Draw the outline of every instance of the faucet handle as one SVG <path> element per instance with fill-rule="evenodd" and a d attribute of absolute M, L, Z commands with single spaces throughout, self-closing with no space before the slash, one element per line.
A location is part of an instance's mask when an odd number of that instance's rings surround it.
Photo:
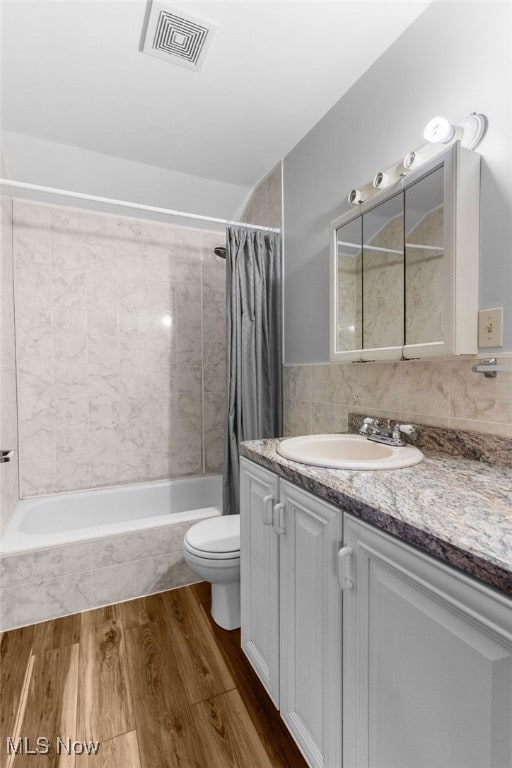
<path fill-rule="evenodd" d="M 403 432 L 404 434 L 413 435 L 416 431 L 415 427 L 410 424 L 403 424 L 397 423 L 394 428 L 392 434 L 393 439 L 400 440 L 400 433 Z"/>
<path fill-rule="evenodd" d="M 369 429 L 372 429 L 374 434 L 378 429 L 378 420 L 374 418 L 370 417 L 365 417 L 359 431 L 360 434 L 367 434 Z"/>

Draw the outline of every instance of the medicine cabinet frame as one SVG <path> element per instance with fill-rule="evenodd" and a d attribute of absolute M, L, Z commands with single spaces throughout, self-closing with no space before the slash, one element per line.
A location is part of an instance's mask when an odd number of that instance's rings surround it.
<path fill-rule="evenodd" d="M 338 362 L 446 357 L 461 355 L 476 355 L 478 351 L 478 278 L 479 242 L 480 154 L 462 147 L 458 141 L 434 158 L 392 185 L 334 220 L 330 224 L 330 361 Z M 395 346 L 341 350 L 337 349 L 338 329 L 338 242 L 337 229 L 361 218 L 361 233 L 363 228 L 363 216 L 397 195 L 402 195 L 402 211 L 405 223 L 407 190 L 442 167 L 443 171 L 443 247 L 444 251 L 442 271 L 443 294 L 441 298 L 443 325 L 442 340 L 407 344 L 406 258 L 405 235 L 403 253 L 403 344 Z M 364 264 L 361 270 L 361 297 L 364 283 Z M 361 328 L 364 322 L 364 302 L 361 302 Z M 361 234 L 361 253 L 363 253 L 363 238 Z"/>

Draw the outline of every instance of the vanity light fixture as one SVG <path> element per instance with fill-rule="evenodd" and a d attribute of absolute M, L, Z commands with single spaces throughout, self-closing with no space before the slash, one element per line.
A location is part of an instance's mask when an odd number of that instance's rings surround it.
<path fill-rule="evenodd" d="M 433 117 L 426 126 L 423 135 L 425 140 L 431 143 L 439 143 L 448 144 L 455 140 L 460 140 L 462 146 L 469 149 L 474 149 L 482 139 L 487 127 L 487 122 L 484 115 L 476 113 L 472 113 L 457 124 L 452 124 L 446 119 L 440 116 Z"/>
<path fill-rule="evenodd" d="M 380 189 L 385 187 L 389 185 L 390 179 L 389 175 L 383 172 L 378 172 L 373 179 L 373 185 L 376 189 Z"/>
<path fill-rule="evenodd" d="M 448 146 L 459 140 L 462 147 L 473 151 L 483 138 L 487 129 L 487 118 L 482 114 L 474 112 L 453 125 L 445 117 L 437 116 L 431 119 L 425 128 L 423 136 L 427 143 L 408 152 L 403 159 L 384 171 L 377 172 L 372 180 L 367 182 L 358 189 L 352 189 L 347 196 L 348 203 L 353 207 L 369 200 L 380 190 L 387 188 L 405 178 L 410 172 L 415 171 L 441 153 L 447 150 Z"/>
<path fill-rule="evenodd" d="M 349 193 L 347 199 L 350 205 L 354 206 L 363 202 L 363 196 L 360 190 L 356 189 L 352 189 Z"/>

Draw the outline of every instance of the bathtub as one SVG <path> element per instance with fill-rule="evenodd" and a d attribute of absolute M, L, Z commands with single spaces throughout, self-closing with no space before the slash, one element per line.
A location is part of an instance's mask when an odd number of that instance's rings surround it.
<path fill-rule="evenodd" d="M 56 494 L 20 501 L 0 541 L 0 631 L 176 587 L 197 580 L 182 558 L 182 541 L 186 530 L 197 521 L 221 514 L 222 480 L 220 475 L 205 476 Z"/>

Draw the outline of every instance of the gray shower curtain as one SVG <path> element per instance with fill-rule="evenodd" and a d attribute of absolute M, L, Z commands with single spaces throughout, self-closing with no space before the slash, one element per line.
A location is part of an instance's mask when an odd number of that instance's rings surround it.
<path fill-rule="evenodd" d="M 226 428 L 224 448 L 224 473 L 223 506 L 224 514 L 235 514 L 239 512 L 239 463 L 238 446 L 241 441 L 281 436 L 282 432 L 282 332 L 281 305 L 282 301 L 281 240 L 278 234 L 238 226 L 227 228 L 226 278 L 227 324 L 227 368 L 228 394 Z"/>

